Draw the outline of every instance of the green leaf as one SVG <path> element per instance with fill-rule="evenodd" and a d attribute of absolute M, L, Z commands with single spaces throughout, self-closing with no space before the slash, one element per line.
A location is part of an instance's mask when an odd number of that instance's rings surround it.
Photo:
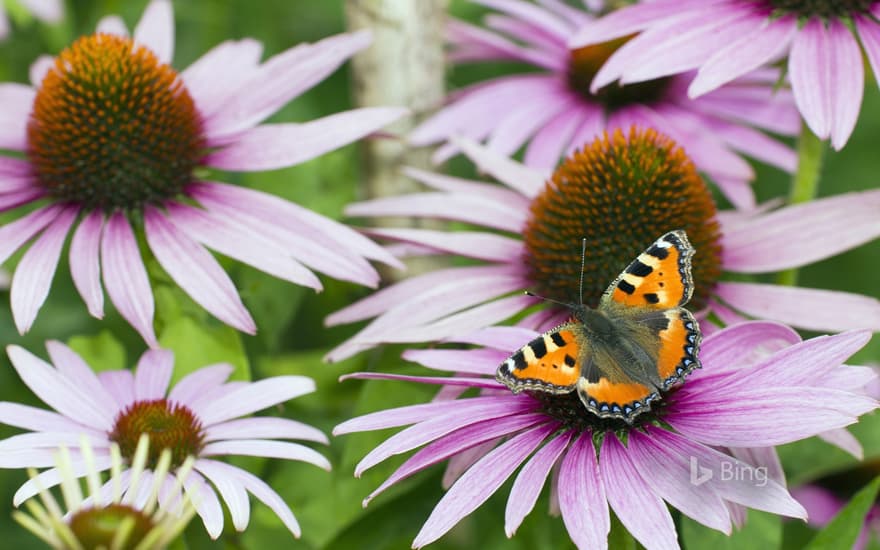
<path fill-rule="evenodd" d="M 609 550 L 637 550 L 636 542 L 634 538 L 627 530 L 620 521 L 616 515 L 612 511 L 611 516 L 611 527 L 608 539 L 608 546 Z"/>
<path fill-rule="evenodd" d="M 223 362 L 231 364 L 235 369 L 229 379 L 249 381 L 251 378 L 249 362 L 239 333 L 234 329 L 225 325 L 204 326 L 189 317 L 179 317 L 166 323 L 159 337 L 161 347 L 173 351 L 175 356 L 174 382 L 186 375 L 207 365 Z"/>
<path fill-rule="evenodd" d="M 805 550 L 846 550 L 851 548 L 857 539 L 860 532 L 864 525 L 865 518 L 875 501 L 880 490 L 880 477 L 876 477 L 871 483 L 860 490 L 850 501 L 832 520 L 827 526 L 812 539 Z"/>
<path fill-rule="evenodd" d="M 112 370 L 122 370 L 128 368 L 125 346 L 108 330 L 104 330 L 93 336 L 80 335 L 71 337 L 66 344 L 79 354 L 92 369 L 98 372 Z"/>
<path fill-rule="evenodd" d="M 700 550 L 707 548 L 714 550 L 738 550 L 744 548 L 779 548 L 782 541 L 782 525 L 780 516 L 749 509 L 747 521 L 741 530 L 735 531 L 729 536 L 723 533 L 704 526 L 686 516 L 682 516 L 680 527 L 680 536 L 686 550 Z"/>

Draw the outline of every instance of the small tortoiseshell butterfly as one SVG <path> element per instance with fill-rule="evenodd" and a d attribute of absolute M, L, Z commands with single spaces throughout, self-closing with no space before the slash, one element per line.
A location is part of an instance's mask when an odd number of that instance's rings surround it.
<path fill-rule="evenodd" d="M 649 409 L 660 393 L 700 366 L 697 356 L 702 335 L 694 316 L 682 307 L 692 296 L 691 258 L 695 252 L 682 229 L 664 234 L 625 269 L 603 294 L 596 310 L 581 304 L 565 304 L 571 311 L 572 319 L 529 342 L 499 366 L 495 378 L 516 393 L 526 389 L 564 395 L 575 390 L 586 408 L 600 417 L 621 419 L 629 423 L 639 414 Z"/>

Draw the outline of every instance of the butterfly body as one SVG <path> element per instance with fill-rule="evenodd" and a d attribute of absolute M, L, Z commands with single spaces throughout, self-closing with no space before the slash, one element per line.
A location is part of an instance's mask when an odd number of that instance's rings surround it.
<path fill-rule="evenodd" d="M 689 300 L 693 287 L 690 270 L 690 261 L 694 251 L 682 230 L 665 234 L 636 259 L 609 287 L 595 309 L 579 304 L 568 304 L 572 319 L 546 332 L 525 345 L 499 366 L 495 377 L 516 393 L 526 390 L 560 394 L 576 391 L 587 410 L 603 418 L 618 418 L 630 422 L 639 414 L 650 409 L 651 403 L 660 398 L 660 393 L 679 381 L 700 365 L 697 356 L 701 337 L 698 325 L 692 314 L 682 307 Z"/>

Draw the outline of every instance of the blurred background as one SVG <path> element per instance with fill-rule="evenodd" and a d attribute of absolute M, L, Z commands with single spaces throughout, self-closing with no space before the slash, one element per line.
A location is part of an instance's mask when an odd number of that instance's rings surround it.
<path fill-rule="evenodd" d="M 315 378 L 319 391 L 267 413 L 285 415 L 317 426 L 329 433 L 333 426 L 354 415 L 425 400 L 427 388 L 395 382 L 336 382 L 339 375 L 357 370 L 418 371 L 399 360 L 401 348 L 386 347 L 331 366 L 320 361 L 323 354 L 359 327 L 323 328 L 323 317 L 369 292 L 357 286 L 322 278 L 326 290 L 319 294 L 277 280 L 244 265 L 222 259 L 259 326 L 258 336 L 243 336 L 213 320 L 170 283 L 155 285 L 161 343 L 175 351 L 178 364 L 195 367 L 221 361 L 235 364 L 237 377 L 255 379 L 294 372 Z M 259 548 L 264 547 L 406 549 L 442 494 L 442 467 L 434 467 L 392 488 L 363 509 L 360 502 L 403 461 L 399 456 L 353 479 L 353 466 L 389 432 L 347 435 L 318 450 L 330 456 L 335 471 L 328 473 L 303 463 L 242 459 L 235 461 L 266 480 L 290 505 L 304 529 L 302 540 L 294 540 L 278 519 L 263 505 L 255 503 L 248 531 L 236 534 L 229 520 L 220 541 L 210 541 L 197 517 L 187 530 L 179 548 Z M 222 40 L 253 37 L 265 44 L 264 58 L 304 41 L 314 41 L 345 30 L 343 1 L 190 0 L 175 3 L 176 35 L 175 69 L 181 70 Z M 49 298 L 31 332 L 23 338 L 17 334 L 10 315 L 7 291 L 0 291 L 0 343 L 18 344 L 46 358 L 43 342 L 52 338 L 68 342 L 97 369 L 130 368 L 145 348 L 139 336 L 112 310 L 103 322 L 91 318 L 72 284 L 66 262 L 61 262 Z M 355 144 L 293 168 L 254 174 L 221 174 L 222 180 L 269 191 L 338 220 L 346 203 L 363 197 L 359 148 Z M 77 0 L 67 2 L 67 18 L 54 27 L 24 17 L 12 7 L 12 33 L 0 46 L 0 82 L 27 82 L 28 66 L 40 53 L 56 54 L 76 36 L 92 32 L 100 16 L 120 13 L 131 28 L 138 19 L 147 0 Z M 546 493 L 513 539 L 504 537 L 503 522 L 507 489 L 503 489 L 432 548 L 567 548 L 572 546 L 560 518 L 548 516 Z M 843 152 L 828 152 L 820 186 L 821 196 L 875 188 L 880 184 L 876 150 L 880 134 L 880 95 L 872 77 L 867 83 L 865 101 L 856 131 Z M 800 547 L 811 534 L 801 523 L 784 523 L 774 516 L 752 512 L 746 528 L 731 539 L 679 518 L 678 529 L 686 548 Z M 801 270 L 800 284 L 877 296 L 880 291 L 880 241 Z M 352 107 L 348 65 L 274 115 L 273 121 L 305 121 Z M 856 460 L 825 443 L 810 440 L 780 450 L 791 486 L 850 468 Z M 42 543 L 11 521 L 12 493 L 26 480 L 26 472 L 0 470 L 0 539 L 4 548 L 40 548 Z M 0 400 L 42 405 L 20 381 L 3 353 L 0 357 Z M 755 189 L 761 201 L 787 194 L 788 176 L 775 169 L 758 165 Z M 447 73 L 450 89 L 521 67 L 475 65 Z M 864 445 L 867 459 L 880 459 L 880 421 L 876 414 L 852 429 Z M 462 0 L 450 0 L 450 12 L 475 23 L 486 10 Z M 851 362 L 880 365 L 880 337 L 875 340 Z M 463 176 L 473 175 L 473 168 L 458 158 L 445 168 Z M 17 432 L 0 425 L 0 438 Z M 612 548 L 629 547 L 613 541 Z M 15 266 L 20 254 L 6 265 Z"/>

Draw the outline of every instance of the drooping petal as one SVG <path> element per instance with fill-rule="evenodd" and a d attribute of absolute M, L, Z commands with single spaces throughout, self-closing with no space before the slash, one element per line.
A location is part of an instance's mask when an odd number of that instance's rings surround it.
<path fill-rule="evenodd" d="M 819 438 L 835 446 L 848 453 L 861 462 L 864 456 L 864 451 L 862 446 L 858 439 L 845 429 L 836 429 L 818 434 Z"/>
<path fill-rule="evenodd" d="M 224 521 L 222 508 L 216 493 L 197 471 L 193 471 L 187 477 L 184 482 L 184 488 L 192 501 L 210 537 L 216 540 L 222 533 Z M 201 461 L 196 460 L 196 466 Z"/>
<path fill-rule="evenodd" d="M 244 531 L 249 523 L 250 515 L 250 503 L 244 486 L 236 476 L 227 475 L 225 469 L 217 467 L 217 462 L 210 460 L 197 460 L 196 465 L 197 470 L 209 480 L 219 492 L 228 509 L 234 526 L 237 531 Z"/>
<path fill-rule="evenodd" d="M 837 331 L 866 328 L 880 331 L 880 301 L 870 297 L 844 292 L 756 283 L 726 282 L 717 284 L 715 291 L 717 295 L 732 307 L 748 315 L 761 318 L 770 319 L 805 329 L 820 331 Z"/>
<path fill-rule="evenodd" d="M 434 441 L 418 451 L 402 465 L 363 501 L 365 507 L 372 499 L 392 485 L 428 467 L 482 444 L 507 435 L 513 434 L 522 429 L 527 428 L 546 420 L 542 414 L 525 414 L 487 420 L 467 426 Z"/>
<path fill-rule="evenodd" d="M 83 219 L 76 230 L 70 244 L 69 260 L 71 274 L 74 284 L 86 304 L 90 314 L 99 319 L 103 318 L 104 295 L 100 280 L 101 274 L 99 255 L 104 216 L 100 210 L 94 210 Z"/>
<path fill-rule="evenodd" d="M 75 208 L 64 208 L 23 256 L 14 273 L 10 293 L 10 302 L 14 320 L 19 333 L 23 334 L 30 330 L 39 310 L 47 298 L 65 240 L 78 212 Z"/>
<path fill-rule="evenodd" d="M 406 360 L 418 363 L 432 369 L 457 373 L 463 373 L 493 376 L 498 367 L 511 353 L 488 349 L 471 349 L 467 350 L 447 349 L 413 349 L 404 351 L 401 357 Z M 527 343 L 530 339 L 520 341 L 520 345 Z"/>
<path fill-rule="evenodd" d="M 302 376 L 294 376 L 290 375 L 268 378 L 237 388 L 230 393 L 223 399 L 215 400 L 201 408 L 197 412 L 205 425 L 210 425 L 242 416 L 315 391 L 315 384 L 312 379 Z"/>
<path fill-rule="evenodd" d="M 304 123 L 265 124 L 238 134 L 233 142 L 208 155 L 203 161 L 206 165 L 233 171 L 263 171 L 296 165 L 353 142 L 388 125 L 408 113 L 407 109 L 387 107 L 373 107 L 352 110 L 338 113 Z"/>
<path fill-rule="evenodd" d="M 111 300 L 119 312 L 141 335 L 150 347 L 159 347 L 153 327 L 154 305 L 153 296 L 146 270 L 134 234 L 124 214 L 116 211 L 107 221 L 101 243 L 101 257 L 104 283 Z"/>
<path fill-rule="evenodd" d="M 607 541 L 610 528 L 610 518 L 605 489 L 601 479 L 595 450 L 592 441 L 591 433 L 585 432 L 571 444 L 560 466 L 557 487 L 560 511 L 568 533 L 580 550 L 604 550 L 609 546 Z"/>
<path fill-rule="evenodd" d="M 832 44 L 824 22 L 819 17 L 814 17 L 801 29 L 794 38 L 789 58 L 788 69 L 795 101 L 805 121 L 814 134 L 823 139 L 827 139 L 830 135 L 833 123 L 832 93 L 834 64 L 840 61 L 836 57 L 836 45 Z"/>
<path fill-rule="evenodd" d="M 140 20 L 134 29 L 133 37 L 136 43 L 146 46 L 155 54 L 161 62 L 168 64 L 172 60 L 174 48 L 174 22 L 172 6 L 170 0 L 152 0 L 143 13 Z"/>
<path fill-rule="evenodd" d="M 452 232 L 415 228 L 379 228 L 367 230 L 368 234 L 375 237 L 416 244 L 428 247 L 444 253 L 466 256 L 490 262 L 509 263 L 521 257 L 523 246 L 520 240 L 492 233 L 465 231 Z"/>
<path fill-rule="evenodd" d="M 33 431 L 81 431 L 87 434 L 95 429 L 79 423 L 75 420 L 54 412 L 18 403 L 0 402 L 0 422 L 6 425 Z"/>
<path fill-rule="evenodd" d="M 14 221 L 0 227 L 0 263 L 4 262 L 25 243 L 54 220 L 64 209 L 55 205 L 50 205 L 34 211 Z"/>
<path fill-rule="evenodd" d="M 13 505 L 17 507 L 30 498 L 38 494 L 42 491 L 57 486 L 61 481 L 62 476 L 58 469 L 53 467 L 42 472 L 22 485 L 13 496 Z M 94 467 L 88 465 L 80 458 L 76 456 L 71 464 L 73 475 L 77 477 L 84 477 L 87 471 L 93 471 L 102 472 L 109 469 L 111 465 L 110 455 L 103 452 L 99 453 L 96 449 L 95 454 Z M 57 454 L 56 450 L 50 454 Z M 54 458 L 52 460 L 54 464 Z"/>
<path fill-rule="evenodd" d="M 626 528 L 645 548 L 679 550 L 676 531 L 672 518 L 663 501 L 645 480 L 615 435 L 607 434 L 603 441 L 599 463 L 601 475 L 609 505 Z"/>
<path fill-rule="evenodd" d="M 252 334 L 256 333 L 256 324 L 241 301 L 234 284 L 216 260 L 204 248 L 178 229 L 161 213 L 153 207 L 148 207 L 145 213 L 146 233 L 147 241 L 157 260 L 181 288 L 210 313 L 225 323 L 245 333 Z"/>
<path fill-rule="evenodd" d="M 508 498 L 505 513 L 505 531 L 508 537 L 511 538 L 523 520 L 532 510 L 551 470 L 557 463 L 560 457 L 567 447 L 572 435 L 572 431 L 568 430 L 551 440 L 535 453 L 523 467 L 515 480 Z"/>
<path fill-rule="evenodd" d="M 544 175 L 504 156 L 490 150 L 467 138 L 457 138 L 453 140 L 462 150 L 477 166 L 481 170 L 494 177 L 502 183 L 530 198 L 535 197 L 544 185 L 545 179 Z"/>
<path fill-rule="evenodd" d="M 449 489 L 434 509 L 413 542 L 413 548 L 420 548 L 438 539 L 462 519 L 488 499 L 526 458 L 530 454 L 536 449 L 554 427 L 545 425 L 525 431 L 491 451 L 464 473 L 460 479 Z"/>
<path fill-rule="evenodd" d="M 148 350 L 141 357 L 137 365 L 134 382 L 135 386 L 135 398 L 139 400 L 154 400 L 164 398 L 172 375 L 174 360 L 174 354 L 168 350 Z"/>

